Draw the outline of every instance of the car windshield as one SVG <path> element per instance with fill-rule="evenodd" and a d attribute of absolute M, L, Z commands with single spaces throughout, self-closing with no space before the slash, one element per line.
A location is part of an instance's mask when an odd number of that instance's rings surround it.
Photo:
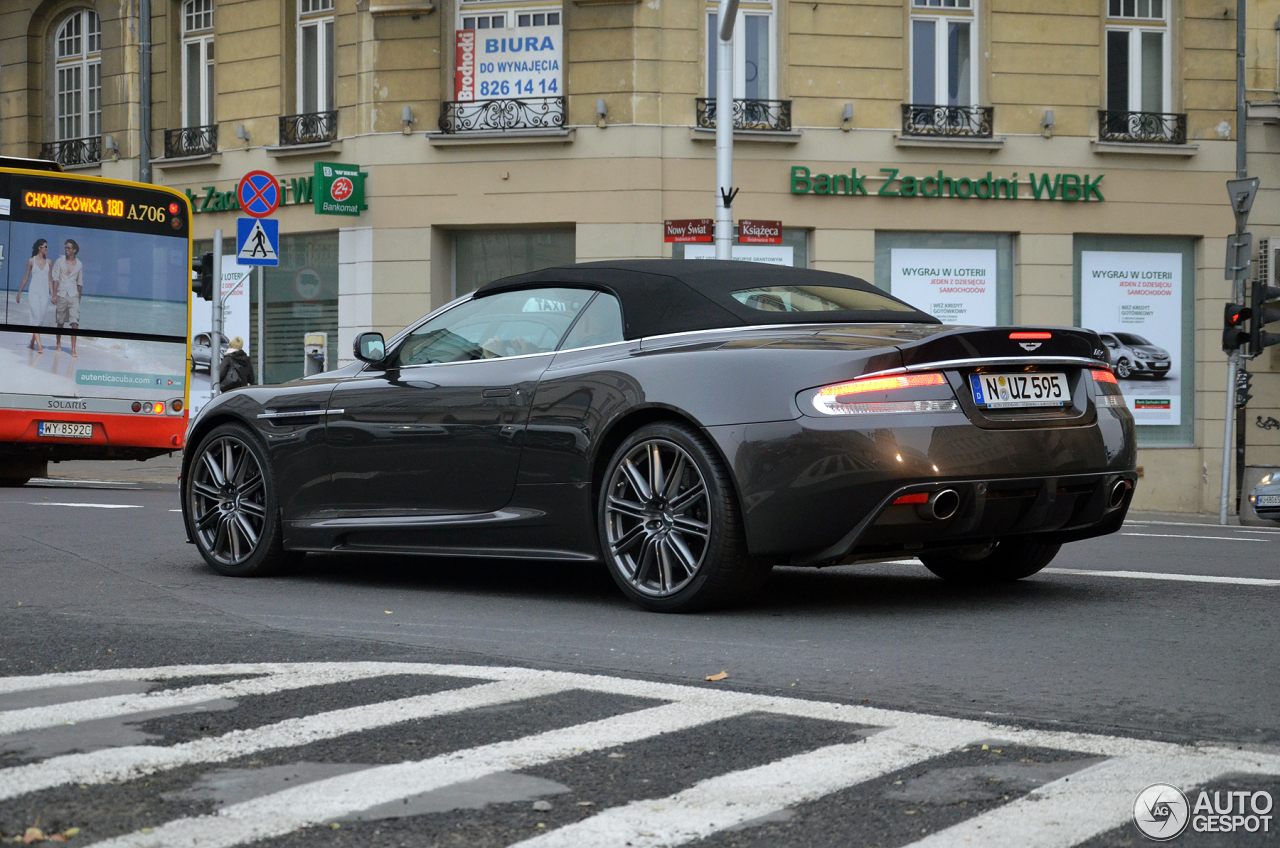
<path fill-rule="evenodd" d="M 553 351 L 574 319 L 594 292 L 588 290 L 546 288 L 508 292 L 477 298 L 457 306 L 415 329 L 395 354 L 395 365 L 406 366 L 484 359 Z"/>
<path fill-rule="evenodd" d="M 731 296 L 743 305 L 762 312 L 796 313 L 866 311 L 889 311 L 909 313 L 917 312 L 915 308 L 878 293 L 858 289 L 829 286 L 768 286 L 732 291 Z"/>
<path fill-rule="evenodd" d="M 1144 338 L 1135 334 L 1121 333 L 1116 333 L 1117 338 L 1123 343 L 1128 346 L 1150 346 L 1152 343 Z"/>

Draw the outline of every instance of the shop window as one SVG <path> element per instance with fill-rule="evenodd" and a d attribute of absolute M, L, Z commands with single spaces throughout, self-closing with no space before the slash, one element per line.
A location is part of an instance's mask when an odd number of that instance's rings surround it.
<path fill-rule="evenodd" d="M 776 88 L 775 47 L 776 40 L 774 11 L 771 4 L 744 4 L 739 10 L 734 29 L 733 94 L 734 99 L 757 100 L 775 99 Z M 717 61 L 719 17 L 715 11 L 707 11 L 707 43 L 706 64 L 707 98 L 717 97 L 718 65 Z"/>
<path fill-rule="evenodd" d="M 576 262 L 576 234 L 570 230 L 470 230 L 456 232 L 453 237 L 454 257 L 454 297 L 472 292 L 485 283 L 508 276 L 560 265 L 570 265 Z"/>
<path fill-rule="evenodd" d="M 183 5 L 183 37 L 182 60 L 183 95 L 183 121 L 185 127 L 198 127 L 214 124 L 214 59 L 213 0 L 188 0 Z"/>
<path fill-rule="evenodd" d="M 968 107 L 978 103 L 978 81 L 975 64 L 978 53 L 978 28 L 974 10 L 974 0 L 913 0 L 911 21 L 911 104 L 918 105 Z"/>
<path fill-rule="evenodd" d="M 1013 236 L 1002 233 L 881 232 L 875 236 L 875 285 L 947 324 L 989 326 L 1013 324 Z"/>
<path fill-rule="evenodd" d="M 1177 237 L 1076 235 L 1074 239 L 1074 324 L 1098 332 L 1108 352 L 1125 400 L 1135 419 L 1139 447 L 1192 446 L 1195 442 L 1195 391 L 1196 245 L 1193 239 Z"/>
<path fill-rule="evenodd" d="M 305 114 L 333 111 L 334 107 L 334 0 L 298 0 L 299 4 L 297 60 L 297 95 L 299 112 Z"/>
<path fill-rule="evenodd" d="M 101 33 L 99 16 L 91 10 L 81 10 L 70 15 L 57 31 L 55 57 L 56 138 L 60 141 L 100 136 L 101 132 Z"/>

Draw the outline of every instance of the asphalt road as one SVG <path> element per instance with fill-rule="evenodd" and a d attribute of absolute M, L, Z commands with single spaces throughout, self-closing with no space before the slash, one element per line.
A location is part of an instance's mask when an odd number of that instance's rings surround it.
<path fill-rule="evenodd" d="M 1224 528 L 1179 516 L 1134 515 L 1120 535 L 1067 546 L 1046 572 L 1014 585 L 979 589 L 953 587 L 906 561 L 814 571 L 778 568 L 759 598 L 742 610 L 684 617 L 647 614 L 626 603 L 600 568 L 579 565 L 314 556 L 290 575 L 258 580 L 221 579 L 184 543 L 174 487 L 150 484 L 121 488 L 78 483 L 0 490 L 0 714 L 0 837 L 80 827 L 74 841 L 137 846 L 237 844 L 508 845 L 539 836 L 538 845 L 784 845 L 1139 844 L 1134 823 L 1116 818 L 1144 785 L 1159 782 L 1280 795 L 1279 659 L 1280 528 Z M 428 699 L 420 717 L 377 720 L 302 744 L 296 740 L 226 756 L 210 753 L 224 735 L 305 719 L 330 728 L 338 710 L 362 716 L 404 699 Z M 68 755 L 102 750 L 115 769 L 136 748 L 161 749 L 204 745 L 193 759 L 144 774 L 69 762 Z M 1266 833 L 1185 833 L 1175 845 L 1276 844 L 1280 812 Z M 329 679 L 333 663 L 404 662 L 357 680 Z M 495 701 L 457 691 L 498 685 L 524 687 Z M 709 810 L 706 797 L 739 799 L 731 812 Z M 622 724 L 658 709 L 644 732 Z M 37 766 L 62 781 L 35 789 Z M 76 713 L 76 704 L 106 704 L 107 714 Z M 446 718 L 433 698 L 460 699 Z"/>

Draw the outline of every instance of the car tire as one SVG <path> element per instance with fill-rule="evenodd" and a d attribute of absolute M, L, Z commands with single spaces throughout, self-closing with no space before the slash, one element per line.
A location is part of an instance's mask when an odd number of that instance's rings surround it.
<path fill-rule="evenodd" d="M 0 477 L 0 488 L 19 487 L 26 485 L 30 479 L 29 477 Z"/>
<path fill-rule="evenodd" d="M 1029 577 L 1046 567 L 1060 549 L 1061 545 L 1037 541 L 1034 537 L 1024 536 L 998 539 L 991 544 L 967 550 L 923 554 L 918 557 L 927 569 L 939 577 L 952 582 L 971 584 L 1010 582 Z"/>
<path fill-rule="evenodd" d="M 201 439 L 182 482 L 183 512 L 190 537 L 209 566 L 221 575 L 243 577 L 263 576 L 275 573 L 301 556 L 284 551 L 276 485 L 265 449 L 251 431 L 242 424 L 228 423 L 214 428 Z"/>
<path fill-rule="evenodd" d="M 748 556 L 741 512 L 729 474 L 707 438 L 687 425 L 663 422 L 641 427 L 622 442 L 612 455 L 604 471 L 598 499 L 597 521 L 601 548 L 612 578 L 629 599 L 648 610 L 674 613 L 724 607 L 742 603 L 757 592 L 772 568 L 768 562 Z"/>
<path fill-rule="evenodd" d="M 1128 379 L 1132 377 L 1133 372 L 1131 364 L 1128 359 L 1122 358 L 1116 362 L 1115 368 L 1117 376 L 1122 379 Z"/>

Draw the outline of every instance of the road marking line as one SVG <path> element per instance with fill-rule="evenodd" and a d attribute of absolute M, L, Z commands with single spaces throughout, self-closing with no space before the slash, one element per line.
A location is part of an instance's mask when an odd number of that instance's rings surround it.
<path fill-rule="evenodd" d="M 123 504 L 79 503 L 69 502 L 27 502 L 26 505 L 37 506 L 53 506 L 83 508 L 119 509 L 136 508 L 144 508 L 143 505 Z"/>
<path fill-rule="evenodd" d="M 1280 586 L 1280 579 L 1273 579 L 1163 573 L 1151 573 L 1145 572 L 1089 570 L 1054 568 L 1044 568 L 1040 573 L 1057 575 L 1114 577 L 1118 578 L 1225 584 L 1273 587 Z"/>
<path fill-rule="evenodd" d="M 115 481 L 93 480 L 73 478 L 54 478 L 32 477 L 29 482 L 32 483 L 66 485 L 67 484 L 89 484 L 109 486 L 124 486 L 135 487 L 139 485 L 138 483 L 125 481 Z"/>
<path fill-rule="evenodd" d="M 1232 536 L 1210 536 L 1178 534 L 1141 533 L 1127 532 L 1122 532 L 1118 535 L 1125 536 L 1156 537 L 1161 538 L 1202 539 L 1220 541 L 1224 540 L 1231 541 L 1239 541 L 1267 543 L 1272 540 L 1266 539 L 1261 539 L 1247 538 Z"/>
<path fill-rule="evenodd" d="M 420 793 L 506 771 L 517 771 L 592 751 L 616 747 L 718 721 L 738 714 L 692 698 L 687 701 L 649 708 L 513 740 L 452 752 L 425 760 L 376 767 L 316 781 L 221 808 L 213 814 L 170 821 L 148 833 L 137 832 L 96 843 L 93 848 L 223 848 L 283 835 Z"/>
<path fill-rule="evenodd" d="M 372 673 L 357 667 L 344 670 L 331 668 L 307 671 L 293 671 L 255 678 L 133 695 L 115 696 L 0 712 L 0 735 L 10 734 L 56 726 L 192 705 L 213 700 L 274 693 L 311 686 L 324 685 L 383 675 L 381 671 Z"/>
<path fill-rule="evenodd" d="M 1097 764 L 1032 790 L 1028 795 L 979 816 L 974 817 L 911 844 L 908 848 L 969 848 L 977 844 L 987 848 L 1020 848 L 1029 844 L 1042 848 L 1068 848 L 1131 821 L 1134 800 L 1143 789 L 1157 779 L 1186 789 L 1208 782 L 1232 769 L 1232 765 L 1218 758 L 1183 754 L 1171 757 L 1124 757 Z"/>
<path fill-rule="evenodd" d="M 0 801 L 65 784 L 98 784 L 126 780 L 190 764 L 222 762 L 270 749 L 294 747 L 405 722 L 538 697 L 567 690 L 560 681 L 504 681 L 315 714 L 166 747 L 146 745 L 104 749 L 88 753 L 59 756 L 35 763 L 0 770 Z"/>
<path fill-rule="evenodd" d="M 516 844 L 513 848 L 615 848 L 624 844 L 638 848 L 658 848 L 683 844 L 797 804 L 807 802 L 943 754 L 969 743 L 973 737 L 953 732 L 922 736 L 917 729 L 898 728 L 872 736 L 861 742 L 835 745 L 701 781 L 688 789 L 664 798 L 637 800 Z"/>
<path fill-rule="evenodd" d="M 1265 527 L 1246 527 L 1239 525 L 1225 525 L 1191 522 L 1153 521 L 1126 519 L 1124 526 L 1135 525 L 1168 526 L 1181 526 L 1207 529 L 1240 530 L 1245 532 L 1280 533 L 1280 528 L 1273 529 Z"/>

